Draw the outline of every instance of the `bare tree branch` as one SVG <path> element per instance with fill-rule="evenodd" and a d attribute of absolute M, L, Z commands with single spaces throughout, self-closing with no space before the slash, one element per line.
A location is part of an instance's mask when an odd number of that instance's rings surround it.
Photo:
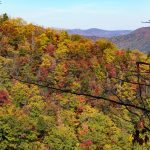
<path fill-rule="evenodd" d="M 13 76 L 5 77 L 0 76 L 1 78 L 14 79 L 23 83 L 36 85 L 37 86 L 44 88 L 48 88 L 55 91 L 63 93 L 67 93 L 75 95 L 82 96 L 90 97 L 94 99 L 102 99 L 109 102 L 120 105 L 125 106 L 131 107 L 145 112 L 149 112 L 150 114 L 150 110 L 139 106 L 133 105 L 135 104 L 130 104 L 122 102 L 116 101 L 112 99 L 111 99 L 101 96 L 92 95 L 84 93 L 73 92 L 71 89 L 63 89 L 50 86 L 49 83 L 47 84 L 48 83 L 44 84 L 40 84 L 40 81 L 29 81 L 28 79 L 28 81 L 20 79 L 17 76 L 17 78 Z"/>
<path fill-rule="evenodd" d="M 112 77 L 112 78 L 123 82 L 130 83 L 136 85 L 146 86 L 150 87 L 150 84 L 143 83 L 133 82 L 129 80 L 126 80 L 115 77 Z"/>

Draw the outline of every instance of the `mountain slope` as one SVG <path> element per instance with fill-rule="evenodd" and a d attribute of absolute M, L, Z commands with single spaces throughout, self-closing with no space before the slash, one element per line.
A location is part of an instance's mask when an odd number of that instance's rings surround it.
<path fill-rule="evenodd" d="M 140 28 L 134 31 L 127 35 L 120 36 L 111 38 L 110 40 L 116 44 L 119 46 L 117 47 L 128 49 L 138 49 L 144 52 L 150 52 L 150 27 L 142 27 L 144 28 Z"/>
<path fill-rule="evenodd" d="M 77 34 L 89 37 L 93 36 L 98 37 L 102 37 L 109 38 L 111 37 L 124 35 L 128 34 L 132 31 L 128 30 L 117 30 L 111 31 L 103 30 L 95 28 L 91 28 L 91 29 L 84 30 L 78 29 L 67 30 L 69 34 Z"/>

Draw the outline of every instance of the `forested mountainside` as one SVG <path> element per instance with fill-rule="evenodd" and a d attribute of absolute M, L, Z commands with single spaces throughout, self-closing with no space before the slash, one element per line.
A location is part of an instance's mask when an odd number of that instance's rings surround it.
<path fill-rule="evenodd" d="M 138 49 L 142 51 L 147 53 L 150 52 L 150 27 L 142 27 L 144 28 L 140 28 L 130 33 L 130 34 L 117 37 L 114 37 L 110 40 L 119 46 L 120 48 L 133 49 Z"/>
<path fill-rule="evenodd" d="M 133 31 L 127 30 L 113 30 L 115 31 L 104 30 L 96 28 L 93 28 L 85 30 L 77 29 L 71 29 L 66 31 L 70 34 L 77 34 L 89 37 L 96 37 L 100 38 L 101 37 L 105 38 L 109 38 L 111 37 L 125 35 L 130 33 Z"/>
<path fill-rule="evenodd" d="M 124 51 L 117 48 L 114 44 L 107 40 L 101 39 L 94 42 L 91 40 L 78 35 L 68 35 L 68 33 L 62 30 L 56 30 L 27 23 L 20 18 L 12 19 L 5 14 L 0 17 L 0 150 L 79 150 L 126 150 L 142 148 L 148 150 L 150 145 L 149 139 L 150 123 L 149 115 L 150 111 L 150 75 L 149 70 L 150 56 L 137 50 L 129 51 Z"/>
<path fill-rule="evenodd" d="M 140 28 L 132 32 L 129 32 L 128 34 L 117 36 L 111 37 L 111 38 L 103 36 L 104 37 L 111 41 L 115 44 L 121 49 L 125 49 L 126 50 L 131 49 L 129 50 L 137 49 L 143 52 L 148 53 L 150 52 L 150 27 L 142 27 L 144 28 Z M 84 36 L 86 36 L 86 37 L 95 41 L 100 38 L 100 37 L 93 34 L 88 34 Z"/>

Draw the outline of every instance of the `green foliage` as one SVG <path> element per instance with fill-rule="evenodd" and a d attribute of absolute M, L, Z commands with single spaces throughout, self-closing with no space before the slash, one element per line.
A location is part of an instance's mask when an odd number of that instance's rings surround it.
<path fill-rule="evenodd" d="M 0 23 L 4 23 L 2 22 L 9 20 L 9 18 L 7 14 L 8 13 L 5 13 L 1 15 L 0 18 Z"/>
<path fill-rule="evenodd" d="M 16 108 L 17 107 L 11 106 L 6 106 L 8 107 L 1 108 L 0 111 L 0 149 L 31 149 L 33 148 L 35 143 L 34 143 L 37 137 L 37 132 L 33 130 L 34 126 L 34 123 L 32 123 L 27 115 L 25 115 L 23 111 Z"/>
<path fill-rule="evenodd" d="M 77 140 L 76 136 L 74 132 L 71 128 L 67 127 L 61 127 L 57 128 L 53 128 L 51 132 L 49 132 L 47 138 L 46 136 L 44 141 L 54 150 L 74 150 L 76 146 L 78 141 Z"/>

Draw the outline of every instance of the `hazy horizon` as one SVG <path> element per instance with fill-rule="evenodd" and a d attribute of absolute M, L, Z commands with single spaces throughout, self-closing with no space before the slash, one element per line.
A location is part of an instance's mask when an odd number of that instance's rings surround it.
<path fill-rule="evenodd" d="M 123 1 L 117 0 L 75 0 L 77 1 L 59 0 L 52 1 L 46 0 L 20 0 L 22 1 L 14 0 L 2 0 L 2 4 L 0 6 L 0 14 L 5 13 L 5 12 L 12 17 L 22 17 L 25 21 L 47 27 L 59 28 L 64 29 L 83 29 L 96 28 L 106 30 L 134 30 L 141 27 L 145 27 L 150 26 L 147 24 L 142 24 L 141 21 L 146 21 L 150 19 L 149 13 L 150 1 L 148 0 L 121 0 Z"/>

